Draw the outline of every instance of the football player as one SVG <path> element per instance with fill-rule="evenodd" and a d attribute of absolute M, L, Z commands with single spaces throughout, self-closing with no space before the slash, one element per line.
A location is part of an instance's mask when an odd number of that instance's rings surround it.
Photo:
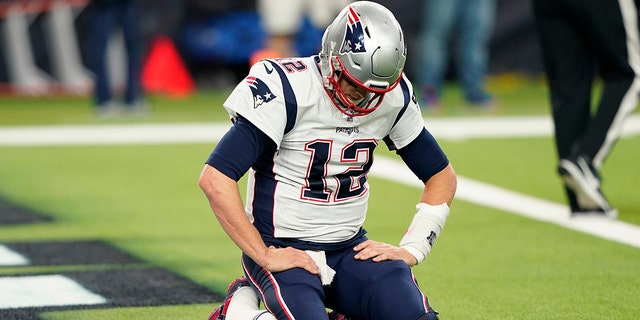
<path fill-rule="evenodd" d="M 320 55 L 310 57 L 263 60 L 252 66 L 248 76 L 237 85 L 224 104 L 234 124 L 217 145 L 206 162 L 199 183 L 220 225 L 230 238 L 242 251 L 242 266 L 245 276 L 233 282 L 223 305 L 213 311 L 209 319 L 328 319 L 327 307 L 341 315 L 331 314 L 331 318 L 386 319 L 437 319 L 437 315 L 416 283 L 411 268 L 426 258 L 445 224 L 456 189 L 456 175 L 444 152 L 426 128 L 410 82 L 403 73 L 407 52 L 402 29 L 392 13 L 380 4 L 366 1 L 357 1 L 343 9 L 324 33 Z M 363 224 L 366 217 L 369 192 L 368 176 L 375 149 L 381 141 L 398 154 L 424 186 L 413 216 L 388 211 L 388 219 L 406 219 L 409 226 L 398 246 L 368 239 Z M 245 206 L 236 182 L 248 172 L 248 183 Z M 258 310 L 258 296 L 269 312 Z"/>

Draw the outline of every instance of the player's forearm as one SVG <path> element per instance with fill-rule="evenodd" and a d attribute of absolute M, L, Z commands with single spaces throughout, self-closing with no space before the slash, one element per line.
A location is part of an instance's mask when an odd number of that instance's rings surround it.
<path fill-rule="evenodd" d="M 449 214 L 449 207 L 455 194 L 457 182 L 455 173 L 450 163 L 446 168 L 430 178 L 425 184 L 425 187 L 419 203 L 416 207 L 417 211 L 410 225 L 400 243 L 400 247 L 404 249 L 414 257 L 418 264 L 425 259 L 431 250 L 437 237 L 442 231 Z"/>
<path fill-rule="evenodd" d="M 260 236 L 258 232 L 246 216 L 237 183 L 209 165 L 205 165 L 198 183 L 208 199 L 210 206 L 222 228 L 236 245 L 246 254 L 256 261 L 257 263 L 264 262 L 267 252 L 267 248 Z"/>
<path fill-rule="evenodd" d="M 439 205 L 445 203 L 450 207 L 454 197 L 457 186 L 457 179 L 451 163 L 449 165 L 429 179 L 426 183 L 420 201 L 421 202 L 431 205 Z"/>

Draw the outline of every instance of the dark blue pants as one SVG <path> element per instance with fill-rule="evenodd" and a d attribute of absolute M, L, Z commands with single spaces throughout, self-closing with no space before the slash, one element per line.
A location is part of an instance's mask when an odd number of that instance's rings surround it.
<path fill-rule="evenodd" d="M 322 287 L 319 276 L 308 273 L 305 269 L 297 268 L 275 273 L 268 272 L 244 254 L 242 260 L 245 273 L 263 301 L 267 309 L 279 319 L 288 319 L 327 320 L 325 306 L 345 315 L 359 319 L 395 319 L 400 320 L 437 319 L 429 304 L 426 296 L 420 291 L 409 266 L 400 260 L 376 262 L 356 260 L 352 248 L 326 252 L 328 265 L 335 270 L 336 274 L 331 285 Z"/>
<path fill-rule="evenodd" d="M 591 165 L 599 171 L 620 135 L 624 119 L 636 109 L 638 89 L 635 79 L 640 76 L 637 70 L 640 66 L 637 62 L 637 52 L 628 49 L 636 48 L 639 43 L 637 17 L 637 1 L 626 1 L 627 7 L 620 7 L 619 1 L 597 0 L 589 1 L 588 6 L 583 0 L 533 0 L 532 5 L 543 56 L 543 60 L 549 86 L 557 152 L 559 159 L 570 159 L 581 155 L 592 160 Z M 565 186 L 569 204 L 573 211 L 583 211 L 578 205 L 573 191 Z M 602 83 L 602 90 L 597 100 L 596 110 L 593 110 L 594 87 L 598 78 Z M 625 19 L 624 10 L 629 10 L 633 19 Z"/>
<path fill-rule="evenodd" d="M 139 24 L 140 16 L 137 0 L 114 0 L 110 1 L 96 0 L 90 4 L 88 9 L 91 16 L 90 30 L 87 41 L 88 45 L 88 67 L 95 75 L 95 103 L 99 105 L 111 100 L 111 86 L 106 63 L 109 39 L 113 31 L 120 27 L 123 32 L 127 60 L 126 79 L 127 83 L 124 100 L 128 104 L 135 102 L 141 95 L 140 77 L 142 66 L 142 47 Z"/>

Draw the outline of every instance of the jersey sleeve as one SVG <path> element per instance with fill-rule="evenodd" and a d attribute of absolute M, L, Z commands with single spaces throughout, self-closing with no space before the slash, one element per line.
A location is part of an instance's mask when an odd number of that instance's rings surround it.
<path fill-rule="evenodd" d="M 404 104 L 403 108 L 399 111 L 394 123 L 387 137 L 384 139 L 389 150 L 397 150 L 403 148 L 412 142 L 421 133 L 425 126 L 421 111 L 414 95 L 412 84 L 404 75 L 399 84 L 401 91 L 400 91 L 403 96 Z"/>
<path fill-rule="evenodd" d="M 237 181 L 245 174 L 252 165 L 254 165 L 263 152 L 274 145 L 273 141 L 244 118 L 240 116 L 229 131 L 224 135 L 210 155 L 206 163 L 210 165 L 230 178 Z"/>
<path fill-rule="evenodd" d="M 280 143 L 284 134 L 287 123 L 287 119 L 284 96 L 280 72 L 276 72 L 278 65 L 268 60 L 263 60 L 252 67 L 248 75 L 236 86 L 223 105 L 231 117 L 236 117 L 241 116 L 246 119 L 275 142 L 278 147 L 280 147 Z"/>
<path fill-rule="evenodd" d="M 431 177 L 445 168 L 450 163 L 447 157 L 432 135 L 424 128 L 419 136 L 408 145 L 398 150 L 397 152 L 410 169 L 421 181 L 425 182 L 431 178 Z"/>

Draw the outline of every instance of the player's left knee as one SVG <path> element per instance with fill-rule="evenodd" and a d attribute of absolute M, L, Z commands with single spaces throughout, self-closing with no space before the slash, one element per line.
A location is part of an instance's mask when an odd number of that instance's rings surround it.
<path fill-rule="evenodd" d="M 372 274 L 370 280 L 374 286 L 379 286 L 384 287 L 389 284 L 385 282 L 397 282 L 403 280 L 408 280 L 412 281 L 410 267 L 400 260 L 393 260 L 386 263 L 374 274 Z"/>
<path fill-rule="evenodd" d="M 403 261 L 398 260 L 396 261 L 390 261 L 380 268 L 375 273 L 370 275 L 368 286 L 371 290 L 373 299 L 387 301 L 397 299 L 402 299 L 416 294 L 418 291 L 412 277 L 410 269 Z M 379 300 L 377 303 L 381 303 Z"/>
<path fill-rule="evenodd" d="M 384 265 L 369 279 L 371 291 L 370 300 L 370 305 L 375 306 L 369 318 L 374 319 L 415 319 L 418 315 L 422 314 L 424 315 L 417 319 L 435 320 L 439 319 L 433 314 L 424 314 L 424 308 L 423 296 L 413 279 L 410 268 L 402 261 L 398 260 Z"/>

